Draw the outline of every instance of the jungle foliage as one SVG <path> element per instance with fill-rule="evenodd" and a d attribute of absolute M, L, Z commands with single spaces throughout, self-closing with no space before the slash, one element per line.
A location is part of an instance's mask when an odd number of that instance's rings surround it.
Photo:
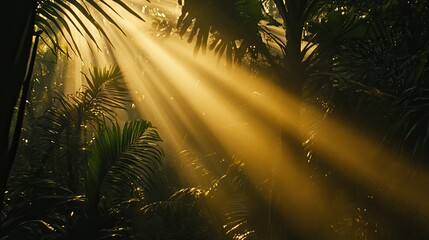
<path fill-rule="evenodd" d="M 4 69 L 5 79 L 13 83 L 10 92 L 0 91 L 7 99 L 0 109 L 9 119 L 2 123 L 0 191 L 4 194 L 0 218 L 0 239 L 310 239 L 316 231 L 329 232 L 342 239 L 428 239 L 429 231 L 421 216 L 407 214 L 395 203 L 384 204 L 378 194 L 389 189 L 370 190 L 351 176 L 347 176 L 330 164 L 312 140 L 324 131 L 322 123 L 302 114 L 302 121 L 309 126 L 307 139 L 296 139 L 286 131 L 279 134 L 295 149 L 299 164 L 311 171 L 310 180 L 339 187 L 352 201 L 353 215 L 339 217 L 335 223 L 321 223 L 320 228 L 310 233 L 300 231 L 288 225 L 288 217 L 273 209 L 279 194 L 271 191 L 277 180 L 273 176 L 251 181 L 245 173 L 246 166 L 239 157 L 185 151 L 166 155 L 161 148 L 161 138 L 152 123 L 138 118 L 121 124 L 117 119 L 118 112 L 126 112 L 130 101 L 121 70 L 117 66 L 95 67 L 83 75 L 86 82 L 82 89 L 71 95 L 63 94 L 61 79 L 53 79 L 51 63 L 37 60 L 55 58 L 66 52 L 57 39 L 62 36 L 67 38 L 69 49 L 79 55 L 77 45 L 70 36 L 72 26 L 76 26 L 96 44 L 95 39 L 76 14 L 81 14 L 108 39 L 107 34 L 89 11 L 88 6 L 120 29 L 100 5 L 112 6 L 106 1 L 35 1 L 20 6 L 21 1 L 8 1 L 6 7 L 16 13 L 16 26 L 8 32 L 9 38 L 5 57 L 11 61 Z M 427 61 L 429 32 L 429 6 L 427 0 L 386 0 L 382 1 L 256 0 L 179 0 L 182 12 L 178 19 L 156 20 L 156 31 L 168 31 L 164 38 L 176 33 L 195 45 L 194 54 L 208 50 L 226 59 L 230 67 L 245 67 L 271 80 L 282 90 L 300 99 L 305 105 L 320 110 L 326 119 L 340 119 L 376 139 L 379 145 L 393 150 L 400 160 L 391 162 L 390 168 L 400 168 L 402 162 L 418 166 L 421 171 L 409 175 L 427 173 L 429 152 L 429 78 Z M 25 101 L 25 116 L 19 141 L 19 147 L 15 158 L 10 159 L 11 129 L 16 117 L 13 110 L 18 100 Z M 35 30 L 43 30 L 42 41 L 51 51 L 39 53 L 33 72 L 27 72 L 31 51 L 32 36 Z M 193 185 L 182 181 L 186 172 L 177 166 L 194 169 L 200 180 Z M 27 75 L 32 77 L 28 99 L 19 99 Z M 141 19 L 124 1 L 114 0 L 115 4 Z M 292 109 L 299 115 L 301 109 Z M 334 204 L 347 204 L 340 201 Z"/>

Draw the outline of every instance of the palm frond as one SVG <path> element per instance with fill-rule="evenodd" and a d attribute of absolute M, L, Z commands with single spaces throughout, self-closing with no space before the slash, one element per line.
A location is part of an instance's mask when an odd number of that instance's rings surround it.
<path fill-rule="evenodd" d="M 159 239 L 189 239 L 193 240 L 204 239 L 222 239 L 214 227 L 210 222 L 216 223 L 205 206 L 208 200 L 206 197 L 207 190 L 195 187 L 191 187 L 181 189 L 174 193 L 169 199 L 148 204 L 141 208 L 138 214 L 137 228 L 138 236 L 142 238 Z"/>
<path fill-rule="evenodd" d="M 88 86 L 84 86 L 84 91 L 79 93 L 77 97 L 74 98 L 77 104 L 81 105 L 83 116 L 89 120 L 96 120 L 101 118 L 101 116 L 106 117 L 112 121 L 115 116 L 115 110 L 121 109 L 122 110 L 126 110 L 125 103 L 129 102 L 128 91 L 123 81 L 122 82 L 123 76 L 118 66 L 114 66 L 109 68 L 94 68 L 90 73 L 90 77 L 84 75 Z"/>
<path fill-rule="evenodd" d="M 158 168 L 163 154 L 162 150 L 158 144 L 161 140 L 156 130 L 151 123 L 143 120 L 126 122 L 122 130 L 117 124 L 110 128 L 105 129 L 96 139 L 90 150 L 90 155 L 87 164 L 85 178 L 86 190 L 86 194 L 89 200 L 94 204 L 98 201 L 99 194 L 109 195 L 119 197 L 126 195 L 126 190 L 132 191 L 134 187 L 144 187 L 151 184 L 151 175 L 154 170 Z"/>
<path fill-rule="evenodd" d="M 96 232 L 96 240 L 107 239 L 134 239 L 134 229 L 133 224 L 135 211 L 136 213 L 139 209 L 142 202 L 137 199 L 133 198 L 131 199 L 125 199 L 122 201 L 120 201 L 113 206 L 107 209 L 106 208 L 98 209 L 99 213 L 99 218 L 95 219 L 88 219 L 90 223 L 91 221 L 98 221 L 100 225 L 100 229 Z"/>
<path fill-rule="evenodd" d="M 82 90 L 72 95 L 67 95 L 57 92 L 55 99 L 57 104 L 46 111 L 42 117 L 37 120 L 37 127 L 40 137 L 35 148 L 43 153 L 37 154 L 44 159 L 55 149 L 65 149 L 71 146 L 69 141 L 77 142 L 76 146 L 80 146 L 80 136 L 84 125 L 90 126 L 86 130 L 98 131 L 102 125 L 103 127 L 107 118 L 112 124 L 115 120 L 116 110 L 125 110 L 124 104 L 129 101 L 127 97 L 128 91 L 122 80 L 122 73 L 118 67 L 114 66 L 107 68 L 93 68 L 90 72 L 89 76 L 85 76 L 87 84 Z M 71 151 L 79 151 L 79 149 L 75 149 Z"/>
<path fill-rule="evenodd" d="M 143 21 L 144 21 L 140 15 L 121 0 L 113 0 L 113 4 L 106 1 L 82 0 L 55 0 L 53 1 L 47 0 L 38 1 L 37 15 L 35 25 L 45 33 L 49 41 L 44 41 L 49 43 L 51 48 L 55 50 L 59 50 L 63 51 L 58 40 L 58 36 L 62 36 L 67 42 L 73 52 L 80 56 L 80 52 L 72 34 L 71 26 L 72 27 L 77 30 L 82 36 L 86 35 L 92 43 L 94 43 L 99 50 L 100 48 L 93 33 L 90 29 L 91 26 L 104 36 L 107 41 L 111 43 L 105 30 L 100 23 L 94 16 L 94 12 L 99 14 L 120 31 L 125 34 L 122 29 L 104 8 L 114 9 L 118 6 L 133 16 Z M 119 15 L 117 11 L 112 11 L 116 14 Z"/>
<path fill-rule="evenodd" d="M 177 24 L 180 36 L 184 36 L 189 29 L 188 42 L 192 42 L 195 37 L 196 39 L 194 51 L 196 55 L 200 50 L 205 51 L 207 46 L 217 54 L 219 58 L 225 54 L 227 62 L 230 63 L 234 60 L 238 62 L 246 51 L 251 51 L 255 47 L 260 51 L 265 52 L 265 47 L 260 36 L 258 23 L 265 18 L 262 12 L 262 6 L 260 1 L 251 0 L 219 1 L 209 1 L 187 0 L 183 2 L 182 13 L 178 19 Z M 241 41 L 241 44 L 237 46 L 236 41 Z M 211 37 L 211 41 L 208 45 L 208 43 Z"/>
<path fill-rule="evenodd" d="M 10 239 L 39 239 L 43 237 L 48 237 L 51 239 L 64 239 L 70 231 L 70 226 L 75 219 L 73 217 L 74 213 L 83 209 L 85 199 L 83 196 L 75 195 L 69 190 L 56 182 L 50 179 L 36 177 L 32 175 L 25 174 L 13 178 L 9 187 L 4 209 L 5 217 L 0 228 L 0 239 L 5 235 Z"/>
<path fill-rule="evenodd" d="M 426 166 L 429 164 L 427 161 L 429 154 L 429 106 L 429 88 L 410 88 L 398 100 L 393 103 L 393 109 L 391 118 L 395 120 L 390 128 L 390 130 L 384 139 L 385 142 L 392 145 L 401 155 L 409 160 L 415 160 Z"/>
<path fill-rule="evenodd" d="M 252 198 L 251 192 L 254 187 L 249 180 L 245 178 L 243 170 L 243 164 L 237 163 L 231 165 L 227 172 L 214 183 L 210 189 L 198 187 L 188 187 L 180 189 L 175 192 L 167 199 L 150 203 L 141 208 L 138 214 L 138 226 L 140 237 L 153 238 L 194 239 L 258 239 L 259 231 L 262 227 L 256 224 L 260 218 L 259 212 L 254 210 L 261 207 L 262 199 Z"/>
<path fill-rule="evenodd" d="M 222 221 L 222 228 L 225 235 L 230 239 L 258 239 L 258 236 L 263 228 L 258 220 L 261 218 L 258 208 L 263 208 L 265 204 L 256 204 L 259 203 L 263 203 L 260 193 L 256 191 L 254 184 L 250 181 L 244 172 L 245 164 L 235 159 L 236 162 L 232 163 L 226 173 L 216 181 L 206 194 L 212 205 L 216 207 L 216 212 L 220 215 L 218 216 Z M 222 202 L 222 205 L 217 205 L 218 202 Z"/>

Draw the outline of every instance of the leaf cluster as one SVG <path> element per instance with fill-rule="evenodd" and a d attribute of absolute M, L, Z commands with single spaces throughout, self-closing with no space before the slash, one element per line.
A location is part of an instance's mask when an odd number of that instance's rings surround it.
<path fill-rule="evenodd" d="M 256 0 L 239 0 L 207 1 L 187 0 L 182 3 L 182 13 L 179 17 L 177 24 L 180 36 L 184 36 L 189 31 L 188 42 L 192 42 L 195 37 L 196 39 L 194 51 L 196 55 L 201 49 L 204 53 L 207 47 L 220 57 L 225 54 L 227 62 L 237 61 L 241 60 L 246 53 L 254 53 L 255 48 L 266 48 L 262 43 L 259 28 L 259 22 L 265 19 L 262 9 L 261 2 Z"/>
<path fill-rule="evenodd" d="M 74 31 L 77 31 L 80 35 L 88 38 L 96 45 L 98 49 L 101 49 L 91 28 L 94 27 L 98 33 L 102 34 L 109 43 L 111 43 L 103 26 L 101 20 L 94 15 L 94 11 L 111 24 L 124 33 L 121 28 L 112 17 L 112 14 L 107 10 L 111 10 L 116 14 L 120 16 L 114 7 L 119 6 L 135 17 L 143 21 L 140 15 L 131 8 L 123 0 L 112 0 L 113 4 L 103 0 L 102 1 L 88 0 L 83 1 L 77 0 L 38 0 L 37 4 L 35 24 L 38 30 L 42 30 L 45 34 L 42 39 L 51 50 L 56 53 L 61 52 L 65 53 L 64 48 L 60 45 L 59 36 L 61 36 L 67 41 L 67 45 L 71 47 L 71 50 L 79 56 L 81 55 L 79 48 L 74 35 Z"/>

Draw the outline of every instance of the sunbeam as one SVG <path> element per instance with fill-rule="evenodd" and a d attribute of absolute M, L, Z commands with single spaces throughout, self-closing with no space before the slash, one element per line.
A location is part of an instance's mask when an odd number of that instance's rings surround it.
<path fill-rule="evenodd" d="M 101 53 L 82 37 L 76 37 L 81 56 L 74 56 L 73 66 L 66 69 L 66 93 L 72 93 L 82 85 L 82 72 L 87 72 L 89 66 L 101 66 L 118 64 L 124 74 L 126 83 L 133 101 L 131 107 L 157 127 L 166 145 L 178 152 L 185 150 L 207 152 L 219 152 L 229 157 L 238 156 L 245 163 L 247 175 L 256 186 L 262 178 L 274 178 L 272 188 L 267 190 L 266 195 L 276 193 L 277 201 L 273 203 L 294 228 L 319 239 L 336 239 L 337 237 L 331 228 L 333 223 L 346 216 L 352 216 L 357 209 L 346 204 L 336 205 L 331 202 L 339 190 L 337 186 L 316 182 L 310 178 L 312 172 L 306 166 L 284 138 L 285 132 L 302 143 L 310 137 L 303 118 L 294 110 L 303 108 L 322 125 L 319 131 L 311 137 L 318 152 L 326 157 L 327 163 L 355 182 L 365 186 L 371 191 L 377 192 L 385 205 L 402 206 L 400 213 L 419 216 L 421 224 L 429 227 L 429 195 L 426 190 L 429 186 L 429 177 L 427 173 L 399 159 L 390 151 L 346 124 L 332 119 L 294 98 L 263 76 L 259 76 L 239 66 L 228 67 L 210 52 L 204 55 L 193 55 L 193 46 L 175 35 L 165 38 L 152 35 L 153 29 L 149 18 L 144 22 L 126 16 L 126 12 L 118 10 L 121 17 L 114 19 L 122 26 L 126 36 L 105 21 L 105 29 L 114 48 L 98 33 L 94 34 Z M 149 6 L 175 16 L 181 12 L 176 3 L 156 1 Z M 129 1 L 136 11 L 145 14 L 149 9 L 137 1 Z M 81 34 L 74 29 L 75 37 Z M 188 174 L 195 176 L 189 167 Z M 347 196 L 342 201 L 351 201 Z M 347 236 L 354 236 L 350 231 Z"/>

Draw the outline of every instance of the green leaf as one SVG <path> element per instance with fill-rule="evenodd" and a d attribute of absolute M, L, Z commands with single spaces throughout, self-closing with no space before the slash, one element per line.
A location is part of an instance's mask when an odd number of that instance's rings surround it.
<path fill-rule="evenodd" d="M 86 194 L 91 204 L 96 204 L 99 193 L 120 197 L 127 189 L 140 186 L 146 188 L 150 184 L 151 173 L 158 168 L 163 154 L 158 142 L 162 141 L 157 132 L 150 122 L 142 120 L 125 122 L 122 131 L 117 124 L 109 128 L 105 129 L 96 139 L 90 150 L 90 154 L 87 165 L 85 174 Z"/>

